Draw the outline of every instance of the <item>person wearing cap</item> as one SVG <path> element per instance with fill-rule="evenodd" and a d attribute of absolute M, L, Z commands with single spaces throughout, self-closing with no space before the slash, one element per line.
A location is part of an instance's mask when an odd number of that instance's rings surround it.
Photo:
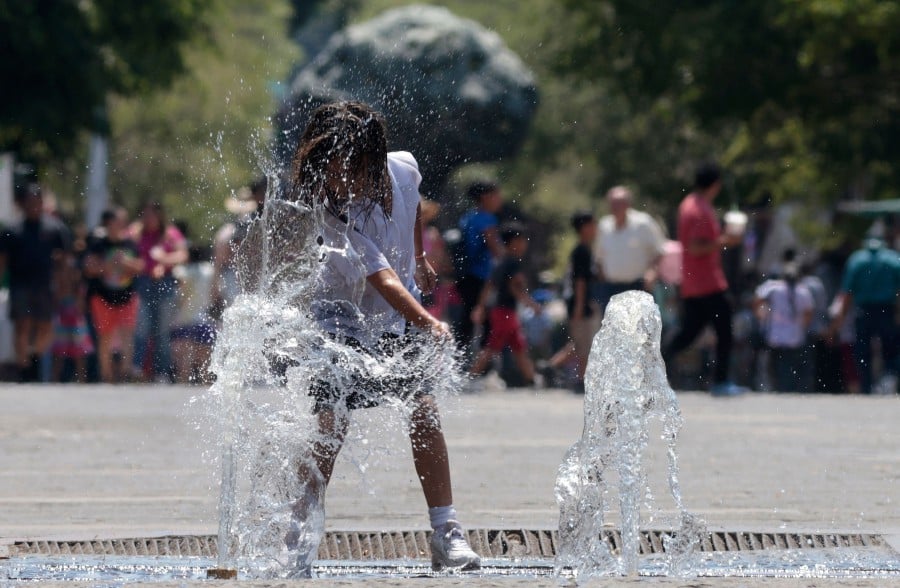
<path fill-rule="evenodd" d="M 261 176 L 250 185 L 239 190 L 237 194 L 226 199 L 225 208 L 234 218 L 225 223 L 216 233 L 213 244 L 213 273 L 210 297 L 213 314 L 217 315 L 233 302 L 239 290 L 234 258 L 237 248 L 246 236 L 249 226 L 263 211 L 268 183 L 267 176 Z"/>
<path fill-rule="evenodd" d="M 633 195 L 631 190 L 624 186 L 615 186 L 607 192 L 606 199 L 610 213 L 600 219 L 594 246 L 594 254 L 600 266 L 599 302 L 602 313 L 612 296 L 630 290 L 652 290 L 657 278 L 657 266 L 664 252 L 665 238 L 659 225 L 649 214 L 632 208 Z"/>
<path fill-rule="evenodd" d="M 860 392 L 870 394 L 873 390 L 873 378 L 871 360 L 871 342 L 874 337 L 880 338 L 884 376 L 882 380 L 883 388 L 889 392 L 896 391 L 898 367 L 898 329 L 895 312 L 900 286 L 900 258 L 895 250 L 887 248 L 883 240 L 877 237 L 869 237 L 863 244 L 862 248 L 853 253 L 847 261 L 836 306 L 837 310 L 830 329 L 832 336 L 839 331 L 851 308 L 856 311 L 855 325 L 856 337 L 853 351 L 860 378 Z"/>
<path fill-rule="evenodd" d="M 814 300 L 812 295 L 805 285 L 799 283 L 799 267 L 792 261 L 785 264 L 780 276 L 765 281 L 756 289 L 753 304 L 754 312 L 760 324 L 764 341 L 771 354 L 771 363 L 776 391 L 781 392 L 807 392 L 802 389 L 803 364 L 807 330 L 813 318 Z"/>

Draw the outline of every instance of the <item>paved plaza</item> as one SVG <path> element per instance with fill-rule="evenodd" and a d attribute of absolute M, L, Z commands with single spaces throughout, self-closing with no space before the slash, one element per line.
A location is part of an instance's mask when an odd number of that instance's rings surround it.
<path fill-rule="evenodd" d="M 85 539 L 216 533 L 217 471 L 204 459 L 205 437 L 193 426 L 187 404 L 198 388 L 159 386 L 2 386 L 0 394 L 0 545 L 22 538 Z M 750 394 L 733 398 L 712 398 L 703 393 L 679 393 L 684 425 L 678 444 L 681 484 L 686 507 L 704 518 L 711 530 L 877 533 L 887 537 L 896 550 L 900 533 L 900 397 L 816 396 Z M 555 528 L 558 519 L 553 490 L 557 469 L 566 450 L 581 436 L 583 397 L 559 390 L 506 390 L 462 396 L 442 407 L 453 472 L 455 503 L 465 526 L 489 528 Z M 427 528 L 424 500 L 415 478 L 407 440 L 396 427 L 387 433 L 372 424 L 386 420 L 382 409 L 363 411 L 339 464 L 327 499 L 328 529 L 361 531 Z M 662 521 L 674 508 L 665 488 L 665 449 L 653 438 L 646 461 Z M 712 579 L 691 585 L 747 585 Z M 499 579 L 477 585 L 508 585 Z M 860 580 L 849 585 L 881 585 Z M 458 578 L 434 585 L 456 585 Z M 821 581 L 799 585 L 829 585 Z"/>

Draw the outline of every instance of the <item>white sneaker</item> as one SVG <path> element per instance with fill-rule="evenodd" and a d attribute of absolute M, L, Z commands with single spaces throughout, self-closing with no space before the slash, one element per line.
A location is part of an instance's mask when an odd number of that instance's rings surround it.
<path fill-rule="evenodd" d="M 456 521 L 450 520 L 442 530 L 435 530 L 431 536 L 432 566 L 433 571 L 440 571 L 446 568 L 459 568 L 465 571 L 480 569 L 480 558 L 470 547 L 460 524 Z"/>

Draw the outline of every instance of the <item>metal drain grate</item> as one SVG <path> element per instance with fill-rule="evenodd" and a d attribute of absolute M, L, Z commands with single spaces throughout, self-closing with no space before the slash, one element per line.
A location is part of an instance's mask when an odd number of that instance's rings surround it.
<path fill-rule="evenodd" d="M 21 541 L 8 546 L 9 557 L 36 555 L 66 556 L 93 555 L 196 557 L 215 557 L 218 553 L 216 536 L 165 536 L 155 538 L 78 541 Z M 428 558 L 431 531 L 364 532 L 330 532 L 325 534 L 318 553 L 319 560 L 383 560 Z M 888 543 L 878 534 L 814 534 L 747 532 L 713 532 L 702 538 L 700 551 L 747 551 L 789 549 L 814 549 L 848 547 L 865 548 L 885 547 Z M 467 532 L 472 549 L 485 558 L 554 558 L 557 552 L 558 538 L 556 530 L 500 530 L 474 529 Z M 641 533 L 641 554 L 665 553 L 663 538 L 667 531 L 647 530 Z M 614 552 L 621 547 L 621 534 L 617 529 L 602 533 L 602 538 Z"/>

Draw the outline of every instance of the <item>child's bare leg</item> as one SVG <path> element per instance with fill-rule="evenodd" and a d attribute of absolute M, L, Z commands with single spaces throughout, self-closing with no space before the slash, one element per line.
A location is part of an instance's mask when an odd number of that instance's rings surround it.
<path fill-rule="evenodd" d="M 416 399 L 415 407 L 411 416 L 409 433 L 415 467 L 429 508 L 453 505 L 449 460 L 446 443 L 441 427 L 439 413 L 433 395 L 426 395 Z"/>
<path fill-rule="evenodd" d="M 534 364 L 528 354 L 526 348 L 513 353 L 513 356 L 519 369 L 526 381 L 530 382 L 534 382 L 535 376 Z"/>
<path fill-rule="evenodd" d="M 470 375 L 475 376 L 480 376 L 486 371 L 490 363 L 493 359 L 496 353 L 488 348 L 484 348 L 479 353 L 475 361 L 470 369 Z"/>
<path fill-rule="evenodd" d="M 56 355 L 53 355 L 52 360 L 52 373 L 51 378 L 53 382 L 61 382 L 63 368 L 64 362 L 64 357 Z"/>
<path fill-rule="evenodd" d="M 325 484 L 329 483 L 337 457 L 341 449 L 349 428 L 349 418 L 345 415 L 338 415 L 332 410 L 323 410 L 318 413 L 318 437 L 313 444 L 313 458 Z M 307 463 L 302 463 L 298 472 L 302 479 L 310 480 L 314 478 L 309 471 Z"/>
<path fill-rule="evenodd" d="M 573 342 L 569 341 L 549 359 L 549 365 L 555 368 L 558 368 L 562 366 L 572 357 L 576 354 L 576 348 Z"/>
<path fill-rule="evenodd" d="M 113 337 L 111 333 L 98 334 L 97 339 L 97 356 L 101 380 L 105 383 L 114 383 L 112 345 Z"/>
<path fill-rule="evenodd" d="M 34 346 L 33 353 L 42 356 L 51 348 L 54 334 L 53 329 L 53 325 L 51 321 L 34 321 Z"/>
<path fill-rule="evenodd" d="M 86 364 L 85 357 L 81 356 L 73 359 L 74 369 L 74 380 L 79 383 L 85 383 L 87 380 L 86 368 Z"/>
<path fill-rule="evenodd" d="M 14 347 L 17 366 L 20 369 L 26 369 L 30 366 L 31 340 L 34 322 L 29 318 L 18 318 L 14 323 Z"/>
<path fill-rule="evenodd" d="M 119 370 L 117 377 L 119 381 L 124 381 L 130 374 L 132 370 L 134 342 L 134 328 L 119 329 L 119 339 L 120 343 L 119 348 L 120 355 Z"/>

